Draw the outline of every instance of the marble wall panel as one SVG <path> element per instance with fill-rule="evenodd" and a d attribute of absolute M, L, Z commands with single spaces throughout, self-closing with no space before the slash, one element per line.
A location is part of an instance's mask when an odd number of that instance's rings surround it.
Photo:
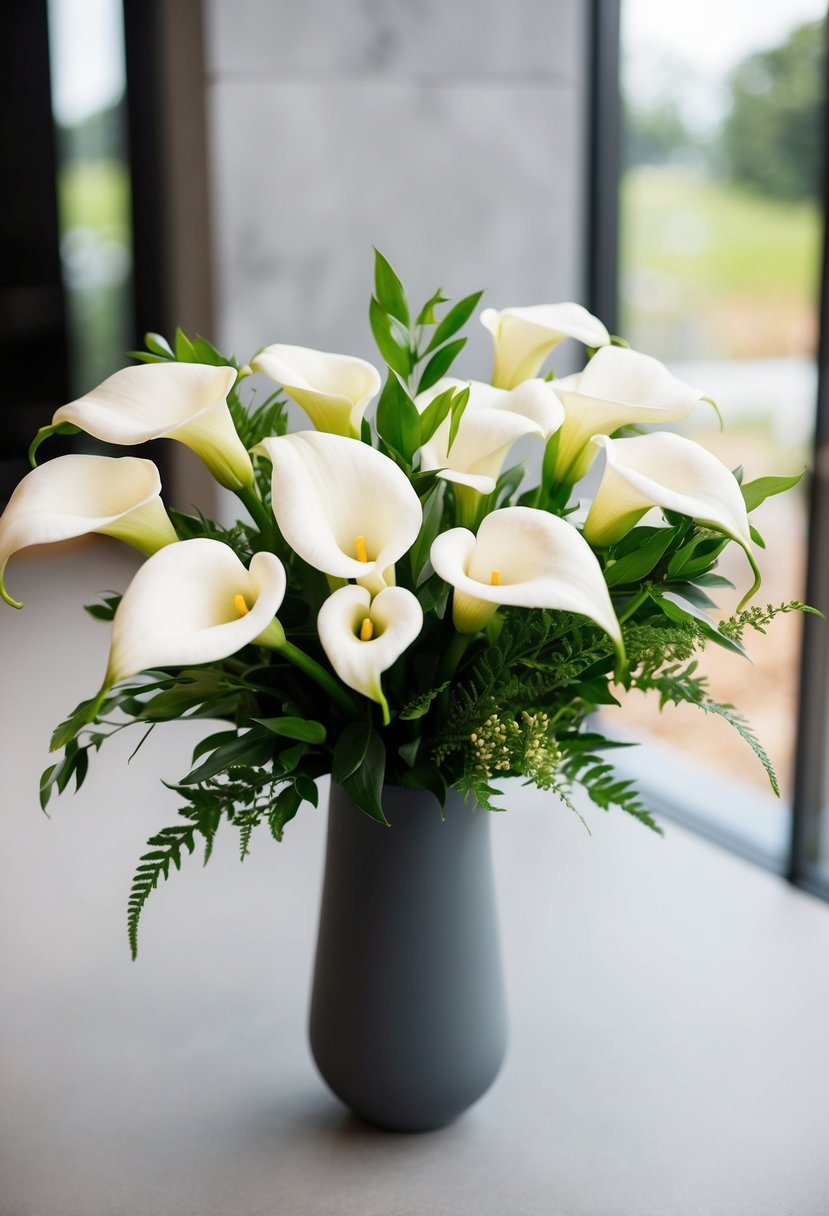
<path fill-rule="evenodd" d="M 236 0 L 207 0 L 208 70 L 219 76 L 283 78 L 301 74 L 323 80 L 332 73 L 360 78 L 370 75 L 416 74 L 431 77 L 582 80 L 583 27 L 588 7 L 584 0 L 420 0 Z"/>
<path fill-rule="evenodd" d="M 370 356 L 374 354 L 367 318 L 374 244 L 390 258 L 413 298 L 423 299 L 440 284 L 452 298 L 483 287 L 494 307 L 582 297 L 584 182 L 583 94 L 580 89 L 543 82 L 414 83 L 397 81 L 251 80 L 216 80 L 210 92 L 219 340 L 242 355 L 269 341 L 291 342 Z M 475 325 L 467 374 L 484 375 L 488 369 L 489 338 Z"/>

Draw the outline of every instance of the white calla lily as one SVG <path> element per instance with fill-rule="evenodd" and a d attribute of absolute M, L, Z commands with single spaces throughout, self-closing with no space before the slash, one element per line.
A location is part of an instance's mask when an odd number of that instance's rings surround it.
<path fill-rule="evenodd" d="M 510 389 L 535 376 L 550 353 L 563 339 L 571 337 L 590 347 L 600 347 L 609 343 L 610 337 L 604 324 L 580 305 L 569 301 L 558 304 L 508 308 L 500 311 L 486 309 L 481 313 L 480 320 L 493 336 L 494 354 L 493 386 Z"/>
<path fill-rule="evenodd" d="M 334 670 L 346 685 L 381 705 L 384 722 L 388 724 L 390 716 L 380 677 L 412 643 L 422 630 L 423 614 L 419 601 L 412 593 L 402 588 L 386 587 L 373 598 L 365 587 L 350 584 L 335 591 L 323 604 L 318 616 L 318 632 L 322 646 Z"/>
<path fill-rule="evenodd" d="M 745 503 L 739 485 L 730 470 L 697 442 L 669 432 L 659 432 L 620 440 L 597 435 L 592 442 L 606 451 L 607 465 L 584 525 L 584 536 L 591 545 L 609 545 L 620 539 L 654 506 L 690 517 L 704 526 L 732 538 L 745 550 L 756 581 L 742 603 L 750 599 L 759 586 L 760 578 L 751 546 L 750 527 Z"/>
<path fill-rule="evenodd" d="M 224 659 L 252 642 L 277 647 L 285 636 L 275 617 L 285 594 L 286 576 L 281 561 L 271 552 L 257 552 L 247 569 L 228 545 L 205 537 L 177 542 L 157 552 L 138 570 L 120 602 L 113 619 L 110 655 L 103 689 L 147 669 L 198 664 Z"/>
<path fill-rule="evenodd" d="M 290 547 L 313 567 L 335 578 L 356 579 L 376 592 L 393 578 L 393 564 L 413 545 L 423 521 L 419 498 L 405 474 L 389 457 L 357 440 L 311 430 L 263 440 L 253 451 L 265 454 L 273 464 L 272 506 L 279 529 Z"/>
<path fill-rule="evenodd" d="M 355 357 L 329 353 L 292 345 L 272 344 L 260 351 L 251 363 L 252 370 L 261 372 L 282 385 L 285 390 L 306 412 L 317 430 L 352 437 L 359 437 L 363 415 L 368 404 L 381 388 L 381 376 L 370 363 Z"/>
<path fill-rule="evenodd" d="M 416 398 L 415 403 L 421 413 L 435 397 L 450 388 L 462 389 L 468 384 L 470 395 L 453 442 L 449 447 L 451 418 L 448 414 L 420 451 L 423 471 L 440 470 L 438 477 L 469 488 L 480 494 L 489 494 L 494 490 L 508 450 L 516 440 L 526 435 L 535 435 L 547 440 L 563 422 L 564 410 L 551 384 L 540 380 L 528 380 L 513 390 L 500 389 L 478 381 L 466 382 L 447 376 Z"/>
<path fill-rule="evenodd" d="M 454 528 L 437 537 L 431 548 L 431 562 L 437 574 L 455 588 L 452 620 L 461 634 L 480 631 L 499 606 L 506 605 L 567 611 L 587 616 L 611 637 L 621 662 L 625 659 L 621 632 L 597 558 L 583 538 L 567 521 L 536 508 L 510 507 L 491 512 L 482 522 L 476 536 L 464 528 Z"/>
<path fill-rule="evenodd" d="M 233 490 L 253 485 L 253 473 L 250 459 L 235 430 L 227 404 L 227 395 L 238 375 L 233 367 L 189 363 L 164 362 L 136 365 L 119 370 L 90 392 L 57 410 L 53 417 L 53 426 L 68 423 L 107 443 L 131 446 L 159 438 L 175 439 L 191 448 L 205 463 L 220 484 Z"/>
<path fill-rule="evenodd" d="M 117 458 L 72 453 L 56 458 L 30 471 L 16 487 L 0 519 L 0 594 L 6 602 L 18 608 L 23 606 L 10 597 L 4 586 L 4 573 L 7 562 L 18 551 L 33 545 L 59 542 L 91 533 L 100 533 L 117 537 L 148 555 L 178 539 L 174 528 L 160 500 L 161 482 L 157 467 L 149 460 L 129 457 Z"/>
<path fill-rule="evenodd" d="M 703 392 L 679 380 L 658 360 L 628 348 L 609 346 L 598 351 L 581 373 L 565 377 L 556 382 L 556 390 L 565 408 L 565 420 L 553 443 L 555 447 L 554 481 L 572 485 L 584 476 L 598 453 L 591 440 L 596 433 L 610 434 L 625 425 L 659 425 L 684 419 L 704 397 Z"/>

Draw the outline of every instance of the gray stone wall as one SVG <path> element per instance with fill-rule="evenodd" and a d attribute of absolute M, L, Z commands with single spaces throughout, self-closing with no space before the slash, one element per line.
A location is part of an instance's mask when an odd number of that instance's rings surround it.
<path fill-rule="evenodd" d="M 243 356 L 269 341 L 295 343 L 376 358 L 367 321 L 374 244 L 387 255 L 418 304 L 440 284 L 453 299 L 482 287 L 492 307 L 583 298 L 585 108 L 587 81 L 587 4 L 580 0 L 299 0 L 206 0 L 209 141 L 219 342 Z M 483 377 L 489 371 L 489 336 L 473 323 L 474 335 L 457 371 Z"/>

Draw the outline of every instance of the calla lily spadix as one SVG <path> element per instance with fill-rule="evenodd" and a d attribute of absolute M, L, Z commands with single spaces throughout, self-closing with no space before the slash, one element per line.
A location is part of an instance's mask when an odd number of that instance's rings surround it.
<path fill-rule="evenodd" d="M 446 377 L 415 399 L 421 413 L 435 397 L 450 387 L 460 389 L 469 384 L 470 395 L 453 442 L 449 448 L 451 418 L 448 414 L 430 439 L 420 450 L 421 468 L 425 471 L 437 469 L 439 477 L 483 494 L 489 494 L 494 490 L 508 450 L 516 440 L 530 434 L 546 439 L 563 423 L 564 410 L 551 384 L 540 380 L 529 380 L 510 391 L 494 387 L 478 381 L 467 382 Z"/>
<path fill-rule="evenodd" d="M 221 485 L 233 490 L 253 485 L 253 472 L 250 459 L 235 430 L 227 404 L 227 396 L 238 374 L 232 367 L 185 363 L 162 362 L 131 366 L 118 371 L 90 392 L 57 410 L 53 417 L 53 425 L 68 423 L 107 443 L 131 446 L 159 438 L 175 439 L 191 448 L 204 462 Z"/>
<path fill-rule="evenodd" d="M 465 528 L 456 528 L 439 535 L 431 546 L 431 564 L 438 575 L 454 587 L 453 622 L 460 633 L 479 632 L 501 604 L 566 611 L 587 616 L 611 637 L 621 664 L 625 657 L 620 627 L 598 561 L 582 536 L 565 520 L 541 510 L 527 507 L 508 507 L 485 516 L 476 536 Z"/>
<path fill-rule="evenodd" d="M 388 705 L 382 689 L 380 677 L 410 645 L 422 630 L 423 614 L 419 601 L 412 593 L 402 588 L 386 587 L 373 598 L 365 587 L 350 584 L 335 591 L 323 604 L 318 616 L 317 628 L 322 646 L 334 670 L 347 686 L 380 704 L 386 725 L 390 720 Z"/>
<path fill-rule="evenodd" d="M 566 302 L 558 304 L 508 308 L 500 311 L 486 309 L 481 313 L 480 320 L 493 336 L 494 355 L 493 386 L 510 389 L 535 376 L 550 353 L 563 339 L 571 337 L 592 348 L 606 345 L 611 340 L 607 330 L 600 320 L 576 303 Z"/>
<path fill-rule="evenodd" d="M 755 582 L 740 607 L 755 593 L 760 583 L 760 576 L 752 550 L 747 510 L 739 485 L 730 470 L 702 446 L 684 437 L 668 432 L 657 433 L 621 439 L 596 436 L 593 443 L 606 451 L 607 463 L 602 479 L 586 519 L 583 531 L 585 539 L 592 545 L 609 545 L 620 539 L 654 506 L 690 517 L 704 526 L 730 537 L 743 547 L 755 576 Z"/>
<path fill-rule="evenodd" d="M 607 346 L 599 350 L 581 373 L 565 377 L 555 383 L 556 390 L 564 405 L 566 419 L 553 441 L 555 451 L 554 480 L 571 485 L 585 476 L 598 451 L 591 441 L 594 434 L 611 434 L 625 425 L 660 425 L 685 419 L 704 396 L 703 392 L 686 384 L 674 376 L 656 359 L 627 348 Z"/>
<path fill-rule="evenodd" d="M 14 491 L 0 520 L 0 594 L 7 603 L 18 608 L 23 606 L 8 595 L 3 580 L 6 564 L 13 554 L 32 545 L 59 542 L 94 532 L 113 536 L 128 543 L 148 555 L 178 540 L 176 532 L 160 500 L 161 483 L 157 467 L 149 460 L 129 457 L 119 458 L 79 454 L 58 457 L 34 469 L 25 476 Z"/>
<path fill-rule="evenodd" d="M 363 415 L 368 404 L 381 388 L 381 377 L 372 365 L 360 358 L 329 353 L 292 345 L 274 344 L 263 349 L 251 362 L 251 370 L 261 372 L 282 385 L 285 390 L 306 412 L 317 430 L 359 438 Z"/>
<path fill-rule="evenodd" d="M 286 576 L 281 561 L 271 552 L 257 552 L 247 569 L 228 545 L 211 539 L 199 538 L 171 544 L 154 555 L 138 570 L 120 602 L 113 619 L 110 654 L 103 689 L 147 669 L 199 664 L 227 658 L 251 642 L 278 648 L 285 634 L 274 619 L 285 594 Z"/>
<path fill-rule="evenodd" d="M 267 456 L 273 464 L 272 506 L 279 529 L 290 547 L 311 566 L 335 578 L 354 579 L 376 592 L 393 579 L 393 564 L 413 545 L 422 524 L 422 510 L 418 496 L 404 472 L 387 456 L 357 440 L 311 430 L 263 440 L 254 450 Z"/>

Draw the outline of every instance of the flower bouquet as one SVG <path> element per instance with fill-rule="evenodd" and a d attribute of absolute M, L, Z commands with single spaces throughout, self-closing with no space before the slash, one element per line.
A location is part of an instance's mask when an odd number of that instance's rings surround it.
<path fill-rule="evenodd" d="M 803 604 L 745 607 L 760 585 L 749 513 L 768 497 L 795 486 L 800 475 L 743 480 L 697 443 L 668 429 L 708 399 L 654 359 L 630 349 L 575 303 L 482 311 L 480 320 L 493 336 L 492 383 L 449 377 L 481 292 L 449 305 L 439 290 L 414 314 L 392 266 L 377 252 L 369 322 L 385 365 L 385 378 L 361 359 L 282 344 L 267 346 L 243 365 L 179 331 L 172 344 L 152 333 L 131 365 L 58 411 L 32 444 L 31 465 L 0 518 L 0 593 L 16 608 L 3 573 L 10 557 L 24 547 L 96 532 L 118 537 L 148 557 L 122 596 L 108 595 L 87 610 L 112 626 L 109 653 L 99 689 L 55 730 L 51 744 L 58 757 L 42 776 L 41 801 L 84 779 L 90 757 L 113 732 L 185 718 L 217 719 L 172 787 L 183 800 L 178 821 L 152 836 L 129 893 L 128 941 L 136 954 L 139 919 L 149 894 L 201 840 L 208 858 L 222 820 L 238 829 L 243 859 L 260 823 L 278 840 L 303 803 L 317 804 L 317 779 L 327 774 L 369 818 L 385 824 L 384 787 L 423 790 L 443 808 L 450 788 L 479 808 L 499 809 L 497 780 L 514 775 L 570 804 L 579 784 L 600 808 L 618 807 L 653 829 L 654 821 L 629 781 L 618 779 L 603 755 L 617 745 L 598 730 L 594 713 L 633 689 L 653 692 L 662 704 L 684 701 L 727 718 L 753 747 L 776 789 L 771 763 L 743 719 L 711 699 L 693 655 L 709 643 L 741 653 L 743 633 Z M 158 470 L 148 458 L 70 453 L 36 465 L 38 448 L 50 435 L 82 433 L 120 447 L 165 438 L 187 444 L 246 511 L 231 525 L 164 507 Z M 748 588 L 736 615 L 716 623 L 712 593 L 730 584 L 715 568 L 729 544 L 745 552 Z M 539 374 L 552 350 L 568 337 L 588 348 L 584 370 L 561 378 Z M 512 444 L 528 436 L 538 445 L 540 476 L 507 462 Z M 601 454 L 605 467 L 586 513 L 576 488 Z M 304 429 L 288 433 L 288 398 L 308 416 Z M 266 377 L 280 388 L 261 399 L 254 387 Z"/>

